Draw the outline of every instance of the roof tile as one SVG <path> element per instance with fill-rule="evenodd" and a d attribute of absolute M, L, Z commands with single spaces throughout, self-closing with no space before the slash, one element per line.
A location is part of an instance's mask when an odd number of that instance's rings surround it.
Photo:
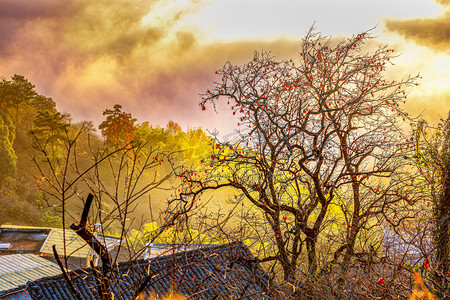
<path fill-rule="evenodd" d="M 149 275 L 150 279 L 144 292 L 145 295 L 155 294 L 162 295 L 172 291 L 185 295 L 190 295 L 200 299 L 228 299 L 232 296 L 245 299 L 269 299 L 265 294 L 267 290 L 268 278 L 257 262 L 251 261 L 245 258 L 253 258 L 249 250 L 243 243 L 237 242 L 228 244 L 193 250 L 155 258 L 148 260 L 140 260 L 118 264 L 117 268 L 119 280 L 111 287 L 117 299 L 129 299 L 133 297 L 137 289 Z M 42 279 L 29 283 L 26 288 L 34 299 L 53 299 L 54 295 L 68 299 L 76 299 L 67 292 L 68 287 L 63 277 L 61 275 Z M 70 272 L 72 279 L 77 290 L 81 295 L 83 299 L 98 299 L 94 286 L 93 269 L 84 269 Z"/>

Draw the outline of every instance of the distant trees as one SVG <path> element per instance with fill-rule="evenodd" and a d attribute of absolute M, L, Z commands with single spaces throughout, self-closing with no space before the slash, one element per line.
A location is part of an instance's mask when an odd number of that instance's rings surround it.
<path fill-rule="evenodd" d="M 32 127 L 37 114 L 47 114 L 56 112 L 54 100 L 38 94 L 34 89 L 34 85 L 21 75 L 13 75 L 10 80 L 3 79 L 0 83 L 0 182 L 5 180 L 7 177 L 12 178 L 15 176 L 18 169 L 18 164 L 22 164 L 26 152 L 31 150 L 29 139 L 28 132 Z M 19 172 L 22 177 L 24 172 Z"/>
<path fill-rule="evenodd" d="M 401 127 L 409 118 L 401 106 L 407 95 L 407 88 L 416 84 L 417 75 L 398 82 L 385 79 L 384 72 L 395 56 L 392 49 L 382 45 L 370 53 L 364 52 L 364 43 L 371 38 L 367 32 L 336 42 L 311 30 L 302 41 L 298 65 L 293 60 L 278 61 L 268 53 L 255 53 L 253 60 L 240 66 L 228 63 L 216 72 L 218 80 L 211 89 L 202 95 L 201 108 L 224 100 L 229 104 L 233 115 L 240 116 L 236 134 L 241 139 L 235 144 L 215 142 L 211 156 L 203 161 L 203 167 L 199 170 L 180 169 L 176 174 L 185 182 L 176 198 L 189 204 L 199 199 L 201 193 L 231 187 L 237 194 L 235 204 L 252 204 L 250 210 L 258 209 L 264 219 L 256 230 L 268 227 L 269 231 L 261 242 L 268 242 L 275 246 L 271 254 L 259 258 L 263 261 L 274 261 L 282 266 L 285 281 L 294 283 L 297 276 L 299 260 L 305 252 L 310 276 L 329 269 L 338 262 L 345 271 L 354 256 L 370 253 L 381 246 L 375 232 L 381 221 L 395 228 L 402 220 L 416 218 L 422 207 L 417 204 L 422 195 L 418 192 L 414 174 L 409 172 L 409 161 L 404 159 L 401 150 L 407 138 Z M 319 265 L 318 248 L 328 246 L 329 254 Z M 370 233 L 374 236 L 370 241 L 366 237 Z"/>
<path fill-rule="evenodd" d="M 116 104 L 113 109 L 106 109 L 103 113 L 104 116 L 106 116 L 106 120 L 102 122 L 99 126 L 100 132 L 106 137 L 106 141 L 118 147 L 130 144 L 133 139 L 134 140 L 136 127 L 135 126 L 136 119 L 132 118 L 131 114 L 122 111 L 122 107 L 120 104 Z"/>
<path fill-rule="evenodd" d="M 10 81 L 3 79 L 0 84 L 0 107 L 4 111 L 9 111 L 10 114 L 14 116 L 15 125 L 17 126 L 19 122 L 19 107 L 22 105 L 30 105 L 33 99 L 38 95 L 34 89 L 34 85 L 29 82 L 24 76 L 20 75 L 13 75 Z"/>
<path fill-rule="evenodd" d="M 8 128 L 9 133 L 8 135 L 9 143 L 14 146 L 19 146 L 14 144 L 15 138 L 19 136 L 20 143 L 26 143 L 25 137 L 31 128 L 32 130 L 33 122 L 42 122 L 45 116 L 49 117 L 50 115 L 59 114 L 56 110 L 54 101 L 50 98 L 38 94 L 34 89 L 35 86 L 31 83 L 22 75 L 13 75 L 10 80 L 3 79 L 0 83 L 0 113 L 1 123 Z M 35 120 L 38 114 L 40 120 Z"/>
<path fill-rule="evenodd" d="M 38 94 L 34 90 L 34 86 L 22 76 L 18 75 L 13 75 L 10 81 L 3 79 L 0 83 L 0 183 L 8 176 L 14 175 L 16 171 L 17 156 L 13 147 L 16 136 L 17 127 L 19 124 L 19 107 L 23 104 L 31 104 L 31 100 Z"/>
<path fill-rule="evenodd" d="M 52 163 L 62 163 L 67 155 L 67 151 L 75 151 L 70 144 L 72 139 L 79 133 L 77 140 L 78 169 L 87 168 L 92 162 L 93 149 L 97 150 L 103 147 L 113 149 L 133 149 L 139 143 L 149 154 L 158 149 L 163 152 L 177 152 L 178 161 L 189 160 L 188 165 L 209 150 L 207 144 L 210 138 L 200 129 L 188 129 L 185 133 L 176 122 L 170 121 L 165 128 L 150 125 L 149 122 L 137 123 L 130 113 L 124 112 L 119 104 L 104 111 L 105 119 L 100 126 L 101 132 L 105 138 L 104 142 L 95 131 L 92 122 L 73 123 L 69 114 L 58 111 L 54 100 L 37 93 L 33 84 L 21 75 L 15 75 L 8 79 L 0 80 L 0 199 L 7 204 L 1 208 L 0 222 L 9 222 L 13 219 L 28 223 L 38 223 L 42 225 L 58 222 L 57 208 L 44 197 L 42 193 L 37 192 L 33 177 L 37 176 L 40 182 L 46 179 L 36 174 L 51 172 L 46 164 L 40 171 L 35 164 L 30 164 L 30 158 L 39 161 L 50 159 Z M 171 171 L 171 167 L 163 163 L 159 174 Z M 29 213 L 25 215 L 22 210 L 26 207 Z"/>
<path fill-rule="evenodd" d="M 47 110 L 42 111 L 38 111 L 37 115 L 33 121 L 33 126 L 30 131 L 33 135 L 35 139 L 39 140 L 42 143 L 50 145 L 50 154 L 51 154 L 49 158 L 54 159 L 58 158 L 63 141 L 66 137 L 68 128 L 70 124 L 67 116 L 56 111 L 55 112 L 51 112 Z"/>
<path fill-rule="evenodd" d="M 201 159 L 209 153 L 211 149 L 209 143 L 213 140 L 200 128 L 189 128 L 185 131 L 182 130 L 179 124 L 173 121 L 169 121 L 165 128 L 151 125 L 149 122 L 143 122 L 136 125 L 135 137 L 137 141 L 144 143 L 148 146 L 156 147 L 167 152 L 174 153 L 173 159 L 175 159 L 180 165 L 183 164 L 189 166 L 193 164 L 198 164 Z M 172 170 L 168 164 L 164 164 L 163 167 Z"/>
<path fill-rule="evenodd" d="M 36 116 L 40 113 L 48 113 L 52 114 L 56 112 L 55 103 L 52 99 L 38 94 L 34 89 L 34 85 L 21 75 L 14 75 L 9 79 L 0 79 L 0 200 L 3 204 L 0 210 L 0 222 L 10 222 L 14 220 L 18 222 L 25 222 L 29 223 L 36 222 L 42 217 L 42 212 L 36 204 L 38 201 L 35 194 L 36 190 L 32 174 L 35 171 L 32 164 L 30 168 L 30 155 L 33 151 L 31 140 L 28 132 L 33 129 Z M 46 216 L 51 216 L 48 212 Z"/>
<path fill-rule="evenodd" d="M 171 120 L 170 119 L 167 125 L 167 128 L 170 132 L 175 134 L 181 132 L 182 130 L 179 124 Z"/>
<path fill-rule="evenodd" d="M 13 146 L 14 136 L 15 138 L 15 133 L 11 127 L 6 124 L 2 118 L 0 118 L 0 188 L 4 178 L 14 175 L 16 171 L 16 167 L 17 157 L 14 150 Z"/>
<path fill-rule="evenodd" d="M 105 110 L 106 119 L 100 127 L 107 139 L 104 143 L 99 140 L 91 122 L 72 123 L 58 112 L 39 112 L 34 121 L 34 129 L 30 131 L 36 152 L 33 158 L 39 174 L 36 175 L 42 196 L 41 201 L 44 207 L 52 208 L 53 214 L 62 215 L 62 221 L 65 226 L 80 209 L 79 201 L 83 200 L 82 195 L 88 192 L 96 196 L 91 211 L 95 212 L 96 222 L 103 224 L 103 230 L 118 233 L 124 240 L 131 228 L 138 229 L 141 225 L 136 220 L 144 222 L 157 222 L 159 215 L 166 207 L 167 201 L 157 201 L 150 203 L 150 195 L 155 191 L 163 191 L 172 192 L 173 167 L 192 161 L 192 157 L 199 157 L 209 150 L 207 143 L 210 139 L 201 129 L 190 129 L 184 133 L 176 122 L 170 121 L 165 129 L 158 127 L 153 128 L 149 123 L 135 124 L 136 120 L 128 113 L 122 112 L 121 105 L 115 105 L 113 110 Z M 143 204 L 155 207 L 155 218 L 142 209 Z M 171 217 L 166 217 L 167 224 L 174 214 L 180 214 L 184 209 L 178 208 L 176 213 L 171 212 Z"/>
<path fill-rule="evenodd" d="M 137 129 L 139 139 L 127 140 L 131 135 L 122 135 L 119 123 L 109 118 L 111 126 L 114 130 L 108 131 L 115 143 L 113 148 L 108 144 L 91 145 L 92 124 L 86 122 L 79 124 L 70 124 L 62 127 L 62 150 L 57 159 L 53 159 L 51 152 L 51 144 L 39 138 L 36 131 L 32 131 L 36 149 L 40 152 L 40 156 L 35 156 L 34 161 L 41 173 L 37 176 L 41 192 L 48 205 L 57 209 L 57 213 L 61 215 L 63 229 L 68 231 L 67 225 L 73 222 L 70 228 L 86 241 L 101 259 L 102 265 L 94 274 L 97 285 L 98 299 L 113 299 L 112 289 L 117 287 L 120 280 L 116 263 L 122 252 L 118 251 L 117 256 L 112 257 L 100 239 L 96 237 L 93 230 L 94 224 L 101 224 L 102 234 L 113 234 L 120 239 L 120 247 L 128 249 L 128 257 L 130 261 L 139 257 L 146 243 L 152 242 L 166 231 L 177 234 L 174 228 L 186 222 L 190 215 L 191 207 L 187 206 L 181 201 L 169 203 L 160 199 L 155 199 L 165 210 L 164 221 L 158 225 L 152 215 L 146 214 L 145 219 L 136 217 L 136 211 L 144 212 L 143 199 L 151 201 L 150 194 L 158 190 L 172 189 L 168 184 L 173 172 L 171 167 L 165 167 L 179 151 L 170 152 L 148 142 L 144 133 Z M 61 261 L 61 269 L 66 275 L 72 293 L 77 299 L 81 299 L 66 272 L 70 267 L 66 262 L 70 254 L 64 248 L 64 253 L 59 253 L 64 259 L 65 267 Z M 143 221 L 150 221 L 152 226 L 152 235 L 133 235 L 133 229 L 141 227 Z M 134 123 L 130 115 L 124 116 L 120 111 L 120 106 L 116 104 L 115 109 L 119 117 Z M 49 123 L 60 129 L 57 118 L 54 122 Z M 148 134 L 152 133 L 151 127 L 143 126 Z M 130 125 L 121 128 L 129 133 Z M 174 122 L 169 128 L 179 128 Z M 135 291 L 146 286 L 135 286 Z M 181 134 L 181 130 L 174 130 L 177 134 Z M 81 221 L 78 221 L 81 210 Z M 183 158 L 177 157 L 181 163 Z M 158 216 L 162 211 L 157 210 Z"/>

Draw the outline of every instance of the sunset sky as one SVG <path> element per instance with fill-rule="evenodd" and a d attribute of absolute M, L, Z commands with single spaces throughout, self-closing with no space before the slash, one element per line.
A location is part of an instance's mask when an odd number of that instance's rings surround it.
<path fill-rule="evenodd" d="M 362 32 L 376 26 L 373 31 L 377 44 L 388 44 L 403 54 L 394 61 L 388 75 L 396 78 L 419 73 L 423 78 L 418 87 L 411 91 L 406 110 L 415 116 L 421 113 L 430 123 L 447 116 L 450 104 L 450 0 L 394 0 L 319 0 L 313 1 L 297 0 L 34 0 L 0 0 L 0 75 L 7 79 L 16 74 L 23 75 L 35 84 L 38 92 L 54 99 L 60 111 L 69 112 L 75 121 L 93 120 L 97 126 L 103 118 L 102 111 L 118 103 L 140 121 L 165 126 L 170 119 L 179 123 L 183 129 L 200 126 L 206 129 L 218 128 L 222 136 L 228 136 L 234 130 L 230 123 L 231 112 L 223 109 L 216 113 L 209 108 L 205 112 L 198 108 L 199 94 L 212 87 L 214 72 L 228 60 L 237 64 L 246 62 L 252 58 L 254 51 L 270 51 L 277 57 L 298 59 L 299 42 L 313 23 L 322 34 L 343 37 Z"/>

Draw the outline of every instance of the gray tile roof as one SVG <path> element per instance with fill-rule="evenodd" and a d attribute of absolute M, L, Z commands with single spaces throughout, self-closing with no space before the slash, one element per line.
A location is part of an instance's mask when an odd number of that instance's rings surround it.
<path fill-rule="evenodd" d="M 119 264 L 116 283 L 112 288 L 116 299 L 132 299 L 138 287 L 147 279 L 147 284 L 143 293 L 146 299 L 152 295 L 164 295 L 171 291 L 187 296 L 191 299 L 235 299 L 269 299 L 266 295 L 268 284 L 268 279 L 267 275 L 253 258 L 252 254 L 244 244 L 239 242 L 209 247 L 155 258 L 148 260 L 141 260 Z M 26 289 L 33 299 L 76 299 L 71 294 L 67 285 L 62 275 L 41 279 L 27 284 Z M 77 290 L 83 299 L 98 299 L 95 287 L 93 269 L 84 269 L 70 272 L 72 279 Z"/>

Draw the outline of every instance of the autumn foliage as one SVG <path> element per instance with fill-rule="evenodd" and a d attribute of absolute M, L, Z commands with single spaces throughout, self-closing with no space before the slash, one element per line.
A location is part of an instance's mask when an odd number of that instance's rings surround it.
<path fill-rule="evenodd" d="M 136 119 L 132 118 L 131 114 L 122 111 L 122 106 L 116 103 L 113 110 L 107 109 L 102 113 L 108 118 L 100 124 L 99 128 L 101 132 L 106 138 L 107 142 L 108 142 L 118 147 L 122 147 L 129 144 L 134 138 L 136 129 L 135 125 Z"/>
<path fill-rule="evenodd" d="M 414 285 L 413 290 L 409 298 L 409 300 L 436 300 L 437 298 L 430 292 L 426 286 L 420 273 L 413 273 L 413 279 Z"/>

